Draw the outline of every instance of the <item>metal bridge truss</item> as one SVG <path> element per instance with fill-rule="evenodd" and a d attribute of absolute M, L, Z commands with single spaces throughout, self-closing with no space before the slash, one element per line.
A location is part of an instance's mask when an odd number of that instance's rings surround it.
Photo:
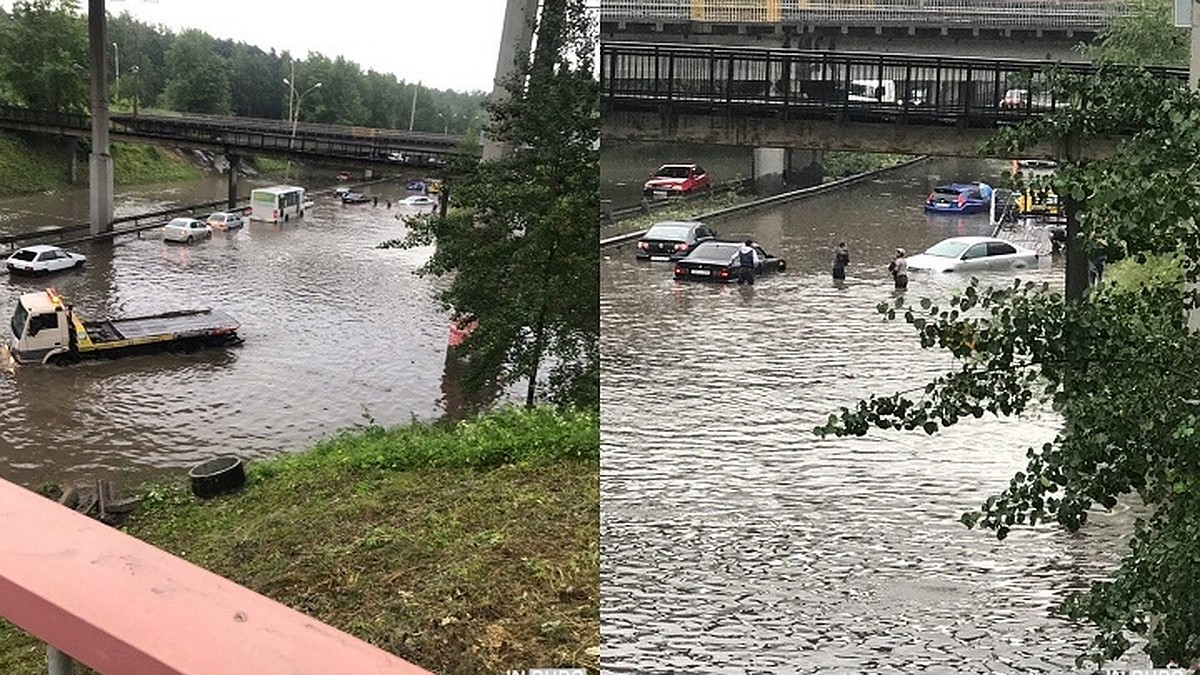
<path fill-rule="evenodd" d="M 702 114 L 730 117 L 764 115 L 785 119 L 817 119 L 847 121 L 883 121 L 980 127 L 1020 121 L 1064 107 L 1067 103 L 1055 99 L 1049 85 L 1052 71 L 1087 73 L 1097 70 L 1090 64 L 981 58 L 835 52 L 739 47 L 699 47 L 608 41 L 601 46 L 601 110 Z M 1159 68 L 1149 69 L 1186 87 L 1187 70 Z"/>
<path fill-rule="evenodd" d="M 291 125 L 283 121 L 252 118 L 194 115 L 178 116 L 110 114 L 109 134 L 114 138 L 196 147 L 227 153 L 247 153 L 302 158 L 346 160 L 367 164 L 394 164 L 424 166 L 442 165 L 449 156 L 460 153 L 461 136 L 309 123 L 298 123 L 293 137 Z M 0 128 L 60 134 L 88 138 L 91 133 L 91 119 L 89 115 L 0 106 Z"/>

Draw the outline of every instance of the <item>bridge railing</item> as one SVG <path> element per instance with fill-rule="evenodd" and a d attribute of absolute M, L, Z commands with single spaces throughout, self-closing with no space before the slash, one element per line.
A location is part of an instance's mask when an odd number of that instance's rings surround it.
<path fill-rule="evenodd" d="M 1131 13 L 1131 3 L 1114 0 L 1003 0 L 999 3 L 974 0 L 873 0 L 857 1 L 835 0 L 604 0 L 601 4 L 601 20 L 640 19 L 736 23 L 785 23 L 815 25 L 861 26 L 922 25 L 1004 28 L 1071 28 L 1096 30 L 1107 26 L 1113 18 Z"/>
<path fill-rule="evenodd" d="M 1097 70 L 1091 64 L 977 58 L 838 52 L 715 46 L 704 47 L 609 41 L 601 46 L 601 105 L 626 107 L 674 107 L 722 105 L 728 115 L 736 106 L 741 115 L 754 105 L 798 116 L 838 117 L 873 116 L 937 118 L 945 123 L 972 118 L 992 121 L 1025 119 L 1063 108 L 1067 103 L 1055 98 L 1051 82 L 1055 72 L 1086 73 Z M 1186 82 L 1186 70 L 1163 68 L 1159 74 Z"/>
<path fill-rule="evenodd" d="M 237 675 L 253 673 L 427 675 L 428 671 L 233 582 L 9 482 L 0 480 L 0 512 L 6 533 L 0 540 L 0 615 L 48 645 L 50 673 L 71 673 L 71 658 L 99 672 L 147 675 Z"/>

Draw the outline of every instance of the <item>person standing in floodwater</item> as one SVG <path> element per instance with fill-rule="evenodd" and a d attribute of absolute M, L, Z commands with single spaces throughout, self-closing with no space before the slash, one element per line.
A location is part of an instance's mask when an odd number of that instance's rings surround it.
<path fill-rule="evenodd" d="M 848 265 L 850 261 L 850 256 L 847 248 L 845 242 L 842 242 L 835 248 L 834 253 L 832 275 L 834 280 L 845 280 L 845 269 Z"/>
<path fill-rule="evenodd" d="M 738 259 L 738 285 L 753 285 L 755 280 L 755 272 L 760 262 L 759 256 L 753 245 L 753 241 L 748 238 L 740 248 L 737 255 Z"/>
<path fill-rule="evenodd" d="M 906 258 L 906 251 L 902 248 L 897 248 L 894 259 L 889 265 L 888 269 L 893 277 L 896 290 L 905 290 L 908 282 L 908 266 Z"/>

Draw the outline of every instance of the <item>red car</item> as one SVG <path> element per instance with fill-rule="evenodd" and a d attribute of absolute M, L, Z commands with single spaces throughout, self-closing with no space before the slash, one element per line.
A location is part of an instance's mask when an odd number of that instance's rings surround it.
<path fill-rule="evenodd" d="M 644 195 L 649 196 L 666 196 L 690 194 L 697 191 L 710 189 L 710 180 L 705 171 L 698 164 L 667 164 L 660 167 L 644 184 Z"/>

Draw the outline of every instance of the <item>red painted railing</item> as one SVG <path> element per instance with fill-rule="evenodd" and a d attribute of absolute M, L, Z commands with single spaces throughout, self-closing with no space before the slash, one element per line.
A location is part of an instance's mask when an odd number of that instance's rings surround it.
<path fill-rule="evenodd" d="M 0 616 L 79 662 L 105 674 L 170 675 L 418 675 L 428 671 L 255 592 L 9 482 L 0 479 Z"/>

